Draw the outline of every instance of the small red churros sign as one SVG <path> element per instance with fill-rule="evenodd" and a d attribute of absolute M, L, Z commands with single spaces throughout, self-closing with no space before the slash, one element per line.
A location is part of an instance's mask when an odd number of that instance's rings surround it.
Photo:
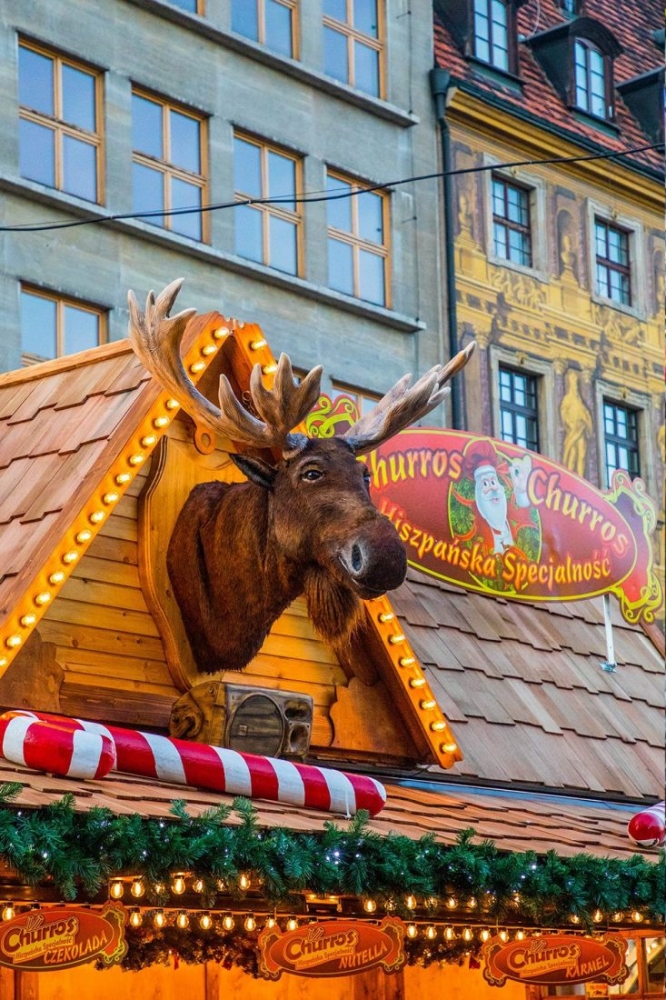
<path fill-rule="evenodd" d="M 71 907 L 57 907 L 23 913 L 0 926 L 0 965 L 23 971 L 48 971 L 74 967 L 100 959 L 106 966 L 120 962 L 128 950 L 124 937 L 125 911 L 118 904 L 108 904 L 101 912 Z"/>
<path fill-rule="evenodd" d="M 284 934 L 277 928 L 265 928 L 259 937 L 260 953 L 259 971 L 265 978 L 276 980 L 285 972 L 308 977 L 324 977 L 343 976 L 365 971 L 379 965 L 388 973 L 400 968 L 405 960 L 403 945 L 405 930 L 403 922 L 396 917 L 387 917 L 378 925 L 342 919 L 310 924 Z"/>
<path fill-rule="evenodd" d="M 629 973 L 625 961 L 627 943 L 620 935 L 606 935 L 600 938 L 588 938 L 554 934 L 506 943 L 495 937 L 484 946 L 482 956 L 485 962 L 484 977 L 491 985 L 501 986 L 509 979 L 529 984 L 556 985 L 596 981 L 614 984 L 622 983 Z"/>

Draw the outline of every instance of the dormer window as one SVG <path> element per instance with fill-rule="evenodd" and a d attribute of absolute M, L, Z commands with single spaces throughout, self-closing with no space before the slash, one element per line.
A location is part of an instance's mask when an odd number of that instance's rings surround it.
<path fill-rule="evenodd" d="M 612 98 L 613 88 L 613 62 L 622 52 L 622 48 L 610 30 L 599 21 L 586 17 L 577 17 L 531 37 L 528 42 L 541 66 L 567 106 L 599 119 L 609 120 L 615 117 Z"/>
<path fill-rule="evenodd" d="M 574 49 L 575 81 L 575 104 L 584 111 L 601 118 L 607 117 L 608 102 L 607 97 L 607 76 L 604 56 L 599 49 L 586 39 L 576 37 Z"/>
<path fill-rule="evenodd" d="M 510 71 L 509 23 L 509 12 L 508 5 L 500 0 L 474 0 L 474 34 L 473 39 L 475 56 L 480 60 L 505 71 Z"/>

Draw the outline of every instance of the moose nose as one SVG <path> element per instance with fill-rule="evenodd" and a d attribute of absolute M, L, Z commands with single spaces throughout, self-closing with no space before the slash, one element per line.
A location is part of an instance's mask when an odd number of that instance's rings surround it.
<path fill-rule="evenodd" d="M 403 582 L 406 571 L 406 553 L 391 525 L 387 522 L 386 526 L 390 531 L 385 530 L 384 525 L 380 525 L 382 538 L 373 538 L 358 537 L 348 540 L 339 551 L 339 559 L 345 571 L 363 596 L 368 596 L 380 594 L 396 588 Z"/>

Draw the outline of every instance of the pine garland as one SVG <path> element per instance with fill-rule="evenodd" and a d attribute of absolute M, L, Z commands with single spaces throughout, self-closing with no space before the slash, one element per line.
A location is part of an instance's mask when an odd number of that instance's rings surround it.
<path fill-rule="evenodd" d="M 163 906 L 170 902 L 169 883 L 174 872 L 188 872 L 205 882 L 200 905 L 213 907 L 222 880 L 226 897 L 244 899 L 241 876 L 251 872 L 255 889 L 259 882 L 262 896 L 270 905 L 295 903 L 305 892 L 375 898 L 379 912 L 384 905 L 409 918 L 405 894 L 412 893 L 423 902 L 433 897 L 477 898 L 483 921 L 567 927 L 572 913 L 579 916 L 583 925 L 590 926 L 593 912 L 640 911 L 647 925 L 662 925 L 666 916 L 665 858 L 654 863 L 637 854 L 622 860 L 581 854 L 565 858 L 550 850 L 547 854 L 502 851 L 491 841 L 475 842 L 474 830 L 462 830 L 454 846 L 439 845 L 431 835 L 415 841 L 400 834 L 378 835 L 367 828 L 368 814 L 360 814 L 343 827 L 325 821 L 322 833 L 303 833 L 284 828 L 260 829 L 252 803 L 236 798 L 232 808 L 220 806 L 193 818 L 182 801 L 173 803 L 171 820 L 116 814 L 104 808 L 75 812 L 72 795 L 39 809 L 22 809 L 9 803 L 22 789 L 21 784 L 0 787 L 0 857 L 27 885 L 54 884 L 64 900 L 92 900 L 106 892 L 109 879 L 124 875 L 142 876 L 146 882 L 148 903 Z"/>

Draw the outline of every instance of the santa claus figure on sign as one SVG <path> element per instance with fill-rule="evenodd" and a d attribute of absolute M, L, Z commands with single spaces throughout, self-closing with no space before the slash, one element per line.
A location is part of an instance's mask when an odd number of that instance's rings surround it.
<path fill-rule="evenodd" d="M 470 540 L 475 537 L 479 537 L 486 552 L 501 555 L 516 545 L 511 524 L 516 528 L 530 524 L 529 501 L 527 495 L 527 482 L 532 465 L 530 455 L 508 462 L 498 454 L 490 440 L 471 442 L 464 451 L 462 470 L 463 477 L 472 481 L 474 486 L 474 500 L 464 497 L 456 490 L 454 495 L 459 502 L 473 509 L 475 516 L 471 531 L 458 537 L 462 540 Z M 510 492 L 507 498 L 507 488 Z"/>

